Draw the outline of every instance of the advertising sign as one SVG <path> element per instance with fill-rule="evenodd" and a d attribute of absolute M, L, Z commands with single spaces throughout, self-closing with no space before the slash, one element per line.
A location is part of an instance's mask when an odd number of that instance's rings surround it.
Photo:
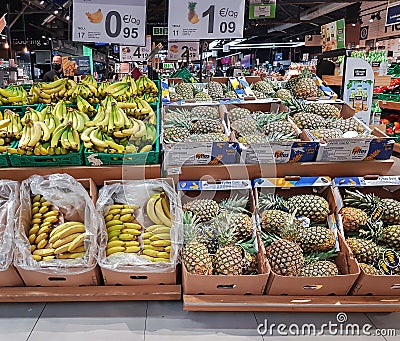
<path fill-rule="evenodd" d="M 275 18 L 276 12 L 276 0 L 250 0 L 249 15 L 249 19 L 258 19 L 271 18 Z"/>
<path fill-rule="evenodd" d="M 335 50 L 340 49 L 345 49 L 345 21 L 346 20 L 343 19 L 321 26 L 322 48 L 323 52 Z"/>

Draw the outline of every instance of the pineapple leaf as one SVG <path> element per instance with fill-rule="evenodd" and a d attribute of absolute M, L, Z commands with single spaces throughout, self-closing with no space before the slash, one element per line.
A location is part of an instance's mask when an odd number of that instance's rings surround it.
<path fill-rule="evenodd" d="M 250 212 L 244 207 L 246 207 L 248 202 L 248 198 L 242 196 L 236 195 L 232 198 L 230 198 L 223 200 L 220 204 L 220 206 L 221 210 L 231 212 L 239 212 L 246 213 Z"/>

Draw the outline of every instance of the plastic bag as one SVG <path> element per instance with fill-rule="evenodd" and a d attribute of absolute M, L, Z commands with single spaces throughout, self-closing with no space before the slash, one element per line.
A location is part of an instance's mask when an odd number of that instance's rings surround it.
<path fill-rule="evenodd" d="M 31 270 L 38 271 L 49 274 L 80 274 L 91 270 L 96 266 L 97 254 L 97 239 L 99 227 L 101 223 L 101 219 L 96 211 L 94 203 L 82 185 L 75 179 L 67 174 L 53 174 L 45 177 L 35 175 L 22 182 L 20 190 L 20 206 L 17 214 L 16 243 L 16 256 L 14 262 L 15 265 L 25 270 Z M 38 262 L 32 258 L 30 250 L 30 244 L 27 235 L 31 226 L 32 216 L 31 210 L 32 204 L 31 196 L 41 195 L 59 209 L 64 216 L 65 221 L 78 221 L 85 224 L 86 232 L 84 244 L 86 248 L 86 252 L 84 258 L 70 259 L 56 259 Z"/>
<path fill-rule="evenodd" d="M 125 272 L 171 272 L 175 270 L 176 266 L 179 262 L 179 255 L 183 237 L 182 232 L 182 215 L 180 201 L 175 191 L 166 181 L 160 180 L 133 180 L 105 186 L 99 191 L 99 196 L 96 207 L 98 212 L 102 218 L 106 216 L 109 210 L 110 206 L 116 203 L 120 204 L 137 205 L 141 207 L 134 212 L 137 222 L 145 228 L 155 224 L 147 217 L 145 206 L 151 195 L 157 192 L 164 191 L 169 198 L 171 215 L 174 219 L 173 224 L 170 230 L 171 243 L 170 262 L 161 262 L 157 263 L 149 261 L 137 255 L 128 253 L 106 256 L 106 249 L 108 237 L 104 219 L 102 219 L 99 247 L 99 253 L 98 262 L 101 267 L 114 271 Z"/>
<path fill-rule="evenodd" d="M 12 262 L 13 256 L 14 226 L 14 218 L 18 203 L 18 195 L 19 185 L 17 181 L 1 180 L 0 183 L 0 271 L 4 271 L 7 270 Z"/>

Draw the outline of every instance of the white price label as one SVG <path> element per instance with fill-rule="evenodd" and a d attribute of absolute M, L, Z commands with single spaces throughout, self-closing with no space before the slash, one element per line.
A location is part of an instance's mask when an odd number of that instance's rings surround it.
<path fill-rule="evenodd" d="M 83 42 L 97 42 L 129 45 L 144 46 L 145 44 L 146 12 L 146 0 L 116 0 L 112 2 L 108 0 L 73 0 L 73 40 Z"/>
<path fill-rule="evenodd" d="M 172 60 L 176 61 L 181 60 L 188 60 L 188 59 L 193 61 L 198 60 L 200 59 L 199 50 L 199 42 L 169 42 L 168 45 L 168 60 Z"/>
<path fill-rule="evenodd" d="M 151 51 L 151 36 L 146 36 L 146 46 L 144 47 L 132 46 L 120 46 L 120 60 L 123 62 L 139 62 L 146 61 L 148 58 Z"/>
<path fill-rule="evenodd" d="M 205 0 L 200 2 L 176 0 L 169 0 L 169 21 L 168 32 L 169 40 L 173 41 L 209 39 L 219 39 L 242 38 L 243 34 L 245 5 L 245 0 Z M 184 16 L 182 13 L 186 8 Z"/>

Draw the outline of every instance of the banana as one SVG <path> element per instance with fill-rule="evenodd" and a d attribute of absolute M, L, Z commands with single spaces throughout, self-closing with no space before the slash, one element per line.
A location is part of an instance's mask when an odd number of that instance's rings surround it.
<path fill-rule="evenodd" d="M 151 241 L 158 240 L 168 240 L 172 239 L 170 237 L 170 233 L 163 233 L 159 234 L 156 234 L 152 237 L 150 239 Z"/>
<path fill-rule="evenodd" d="M 52 229 L 48 226 L 44 226 L 42 227 L 38 230 L 37 234 L 40 235 L 43 233 L 44 233 L 48 234 L 51 230 Z"/>
<path fill-rule="evenodd" d="M 54 223 L 58 221 L 58 218 L 54 216 L 51 216 L 46 218 L 42 221 L 45 222 L 49 222 Z"/>
<path fill-rule="evenodd" d="M 70 259 L 83 258 L 85 256 L 86 252 L 75 252 L 75 251 L 70 253 L 68 252 L 61 254 L 59 254 L 58 257 L 60 259 Z"/>
<path fill-rule="evenodd" d="M 31 223 L 34 224 L 40 224 L 42 220 L 39 218 L 34 218 L 36 219 L 32 219 Z"/>
<path fill-rule="evenodd" d="M 40 231 L 40 226 L 36 224 L 34 225 L 30 228 L 30 229 L 28 233 L 28 236 L 35 234 L 38 234 L 39 229 Z"/>
<path fill-rule="evenodd" d="M 97 127 L 95 126 L 91 127 L 90 127 L 83 131 L 82 135 L 81 133 L 81 138 L 83 142 L 89 143 L 91 140 L 89 136 L 92 131 L 97 130 Z"/>
<path fill-rule="evenodd" d="M 71 242 L 76 238 L 82 234 L 80 233 L 76 233 L 71 235 L 70 235 L 62 239 L 58 239 L 53 243 L 50 245 L 54 248 L 57 248 L 61 246 Z"/>
<path fill-rule="evenodd" d="M 117 209 L 122 210 L 124 207 L 124 205 L 120 204 L 114 204 L 112 205 L 111 205 L 109 210 L 112 210 Z"/>
<path fill-rule="evenodd" d="M 108 237 L 110 241 L 113 237 L 119 237 L 121 233 L 120 230 L 115 230 L 113 231 L 108 233 Z"/>
<path fill-rule="evenodd" d="M 75 248 L 73 252 L 74 253 L 79 253 L 86 252 L 86 248 L 85 246 L 82 246 Z"/>
<path fill-rule="evenodd" d="M 124 225 L 114 225 L 112 226 L 108 228 L 107 227 L 107 232 L 110 233 L 114 231 L 120 231 L 124 229 L 125 228 Z"/>
<path fill-rule="evenodd" d="M 158 225 L 153 225 L 146 228 L 146 232 L 152 232 L 157 229 L 160 228 L 166 227 L 165 225 L 161 224 L 156 224 Z"/>
<path fill-rule="evenodd" d="M 60 212 L 55 210 L 49 211 L 48 212 L 48 207 L 45 206 L 43 207 L 39 210 L 39 212 L 42 213 L 44 212 L 43 217 L 43 218 L 47 218 L 53 216 L 57 217 L 59 213 Z M 42 209 L 44 211 L 42 212 L 40 212 Z"/>
<path fill-rule="evenodd" d="M 172 251 L 171 250 L 171 246 L 167 246 L 166 248 L 165 246 L 165 251 L 168 252 Z"/>
<path fill-rule="evenodd" d="M 50 237 L 51 237 L 57 234 L 63 230 L 72 226 L 79 224 L 83 224 L 79 222 L 75 222 L 71 221 L 72 222 L 67 222 L 60 225 L 53 229 L 51 233 L 50 232 Z"/>
<path fill-rule="evenodd" d="M 144 245 L 151 245 L 152 241 L 151 241 L 148 239 L 144 239 L 143 242 Z"/>
<path fill-rule="evenodd" d="M 142 252 L 142 254 L 152 257 L 157 257 L 158 251 L 146 249 L 145 248 Z"/>
<path fill-rule="evenodd" d="M 90 136 L 89 134 L 90 140 L 95 146 L 102 148 L 107 148 L 108 144 L 105 142 L 101 140 L 96 137 L 96 132 L 100 131 L 98 129 L 94 129 L 96 130 L 91 131 Z"/>
<path fill-rule="evenodd" d="M 108 214 L 117 215 L 115 214 L 120 214 L 121 210 L 122 209 L 111 209 L 113 210 L 109 210 Z"/>
<path fill-rule="evenodd" d="M 36 249 L 36 245 L 30 245 L 30 252 L 33 253 L 33 251 L 37 250 Z"/>
<path fill-rule="evenodd" d="M 106 256 L 109 256 L 118 252 L 123 252 L 125 251 L 125 247 L 121 246 L 115 246 L 117 247 L 113 247 L 106 250 Z"/>
<path fill-rule="evenodd" d="M 140 243 L 137 241 L 128 241 L 124 243 L 126 247 L 139 246 L 140 246 Z"/>
<path fill-rule="evenodd" d="M 32 255 L 32 258 L 36 261 L 41 261 L 42 259 L 43 258 L 39 255 Z"/>
<path fill-rule="evenodd" d="M 127 222 L 131 222 L 132 219 L 136 219 L 135 218 L 132 214 L 124 214 L 126 215 L 122 215 L 120 218 L 120 219 L 123 223 Z"/>
<path fill-rule="evenodd" d="M 141 248 L 138 246 L 130 246 L 126 247 L 126 248 L 124 252 L 127 253 L 137 253 L 139 252 Z"/>
<path fill-rule="evenodd" d="M 41 88 L 45 90 L 50 90 L 54 88 L 58 87 L 64 84 L 65 83 L 65 79 L 61 78 L 61 79 L 56 80 L 50 83 L 41 83 Z"/>
<path fill-rule="evenodd" d="M 166 217 L 170 220 L 172 219 L 170 211 L 170 205 L 169 200 L 166 194 L 164 193 L 163 193 L 160 195 L 162 200 L 161 201 L 163 210 Z"/>
<path fill-rule="evenodd" d="M 171 245 L 171 241 L 169 240 L 159 240 L 151 242 L 151 245 L 156 247 L 163 246 L 169 246 Z"/>
<path fill-rule="evenodd" d="M 107 247 L 107 249 L 115 247 L 121 247 L 125 245 L 125 242 L 124 241 L 116 240 L 114 241 L 108 242 Z"/>
<path fill-rule="evenodd" d="M 33 253 L 33 255 L 44 256 L 49 256 L 53 255 L 55 250 L 52 248 L 49 248 L 45 249 L 35 250 Z"/>
<path fill-rule="evenodd" d="M 68 252 L 68 248 L 69 248 L 71 242 L 66 244 L 65 244 L 59 247 L 54 250 L 54 254 L 56 254 L 56 255 Z"/>
<path fill-rule="evenodd" d="M 48 243 L 47 239 L 45 239 L 41 240 L 41 241 L 37 243 L 37 249 L 41 249 L 45 248 Z"/>
<path fill-rule="evenodd" d="M 169 227 L 173 226 L 172 225 L 172 221 L 165 215 L 162 205 L 162 199 L 163 198 L 159 197 L 156 202 L 154 207 L 155 211 L 156 214 L 159 220 L 165 225 Z"/>
<path fill-rule="evenodd" d="M 70 252 L 74 251 L 77 247 L 82 246 L 84 244 L 85 236 L 87 234 L 83 233 L 81 235 L 77 237 L 69 244 L 68 251 Z"/>
<path fill-rule="evenodd" d="M 108 222 L 107 221 L 106 226 L 107 228 L 111 227 L 115 225 L 123 225 L 122 221 L 120 220 L 112 220 Z"/>
<path fill-rule="evenodd" d="M 155 206 L 156 202 L 159 198 L 159 197 L 157 198 L 153 196 L 149 198 L 149 199 L 146 206 L 146 211 L 148 216 L 151 220 L 154 223 L 158 225 L 164 224 L 162 221 L 157 215 L 155 211 Z"/>
<path fill-rule="evenodd" d="M 86 231 L 85 226 L 82 224 L 77 224 L 77 225 L 67 228 L 58 234 L 57 233 L 58 239 L 62 239 L 72 234 L 79 233 L 85 233 Z"/>
<path fill-rule="evenodd" d="M 104 218 L 105 222 L 109 222 L 109 221 L 113 220 L 114 216 L 115 215 L 109 214 Z"/>
<path fill-rule="evenodd" d="M 113 237 L 108 239 L 108 242 L 111 242 L 119 240 L 118 237 L 119 236 L 115 236 Z"/>
<path fill-rule="evenodd" d="M 165 250 L 165 248 L 163 247 L 155 247 L 151 245 L 144 245 L 143 248 L 145 250 L 152 250 L 160 252 L 164 252 Z"/>
<path fill-rule="evenodd" d="M 153 230 L 152 233 L 155 235 L 166 233 L 169 234 L 170 232 L 170 227 L 164 226 L 163 227 L 159 227 Z"/>
<path fill-rule="evenodd" d="M 123 234 L 130 234 L 136 236 L 141 235 L 141 232 L 135 229 L 122 229 L 121 232 Z"/>
<path fill-rule="evenodd" d="M 138 224 L 132 223 L 123 223 L 123 226 L 128 229 L 132 229 L 141 230 L 142 228 L 142 226 Z"/>
<path fill-rule="evenodd" d="M 119 237 L 120 240 L 125 241 L 130 241 L 135 239 L 135 236 L 131 234 L 120 234 Z"/>
<path fill-rule="evenodd" d="M 144 238 L 142 239 L 150 239 L 153 235 L 153 233 L 151 232 L 145 232 L 142 237 Z"/>

